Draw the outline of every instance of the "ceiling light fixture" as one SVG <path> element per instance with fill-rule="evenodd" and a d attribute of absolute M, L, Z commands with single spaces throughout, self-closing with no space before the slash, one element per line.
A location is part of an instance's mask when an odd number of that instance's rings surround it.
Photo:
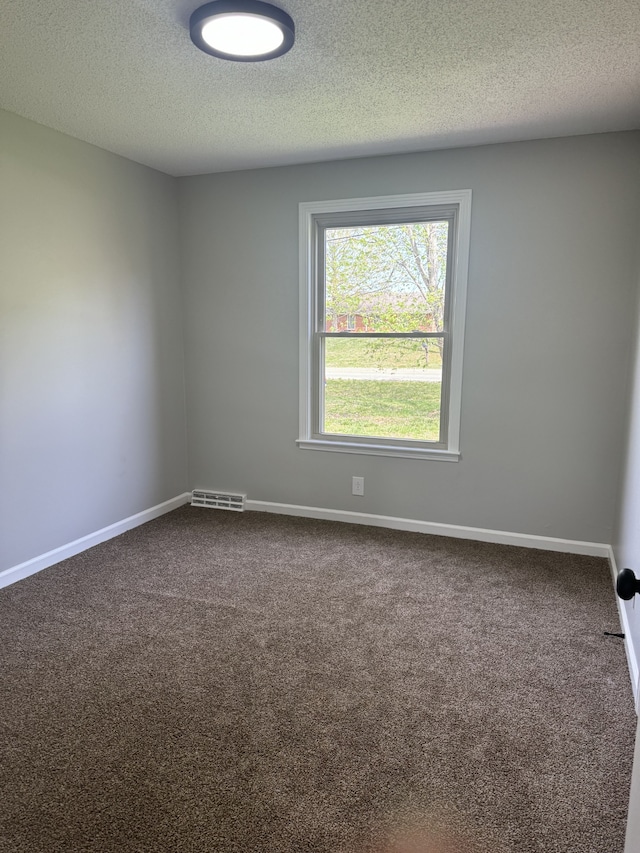
<path fill-rule="evenodd" d="M 261 61 L 275 58 L 284 54 L 293 46 L 295 34 L 294 22 L 288 14 L 268 3 L 257 0 L 215 0 L 195 10 L 190 19 L 190 36 L 195 45 L 206 53 L 224 59 L 243 62 Z"/>

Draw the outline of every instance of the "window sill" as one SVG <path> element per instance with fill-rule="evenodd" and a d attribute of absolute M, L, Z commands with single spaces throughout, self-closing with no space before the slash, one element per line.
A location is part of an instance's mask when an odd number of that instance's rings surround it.
<path fill-rule="evenodd" d="M 458 462 L 460 458 L 460 452 L 442 449 L 413 447 L 404 447 L 381 444 L 367 444 L 350 441 L 331 441 L 319 439 L 298 439 L 296 443 L 302 449 L 392 457 L 414 459 L 421 459 L 451 462 Z"/>

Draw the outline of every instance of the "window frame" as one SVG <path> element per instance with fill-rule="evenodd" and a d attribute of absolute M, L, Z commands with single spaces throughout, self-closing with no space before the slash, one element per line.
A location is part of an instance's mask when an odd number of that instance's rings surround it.
<path fill-rule="evenodd" d="M 460 457 L 460 424 L 463 354 L 470 232 L 471 190 L 450 191 L 306 202 L 299 204 L 300 300 L 300 401 L 298 446 L 305 449 L 400 457 L 458 461 Z M 394 210 L 405 222 L 437 218 L 443 209 L 454 213 L 450 234 L 447 290 L 446 297 L 449 303 L 448 365 L 444 366 L 441 403 L 446 433 L 443 443 L 390 438 L 371 438 L 366 436 L 325 434 L 316 429 L 322 388 L 319 339 L 327 336 L 320 327 L 319 306 L 323 304 L 324 286 L 320 284 L 319 237 L 327 227 L 340 227 L 341 222 L 361 225 L 392 222 Z M 362 336 L 354 332 L 344 332 L 343 336 Z M 362 213 L 364 221 L 357 221 L 357 213 Z M 443 380 L 448 367 L 448 384 Z M 416 339 L 427 336 L 421 333 Z"/>

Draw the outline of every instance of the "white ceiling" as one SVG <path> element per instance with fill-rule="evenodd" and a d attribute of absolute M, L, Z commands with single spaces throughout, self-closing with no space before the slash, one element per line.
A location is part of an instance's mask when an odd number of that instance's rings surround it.
<path fill-rule="evenodd" d="M 640 5 L 637 0 L 291 0 L 275 1 L 295 19 L 297 41 L 288 55 L 267 63 L 228 63 L 199 52 L 189 40 L 188 18 L 202 0 L 0 0 L 0 107 L 168 173 L 181 175 L 524 139 L 640 128 Z"/>

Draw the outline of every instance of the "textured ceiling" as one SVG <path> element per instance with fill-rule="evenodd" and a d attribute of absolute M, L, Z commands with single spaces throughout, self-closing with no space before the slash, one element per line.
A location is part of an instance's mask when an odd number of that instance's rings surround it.
<path fill-rule="evenodd" d="M 484 143 L 635 128 L 640 128 L 640 6 L 637 0 L 345 0 L 283 0 L 277 3 L 296 20 L 296 43 L 288 55 L 267 63 L 230 63 L 203 54 L 192 45 L 188 31 L 188 17 L 202 0 L 0 0 L 0 107 L 170 174 L 179 175 Z"/>

